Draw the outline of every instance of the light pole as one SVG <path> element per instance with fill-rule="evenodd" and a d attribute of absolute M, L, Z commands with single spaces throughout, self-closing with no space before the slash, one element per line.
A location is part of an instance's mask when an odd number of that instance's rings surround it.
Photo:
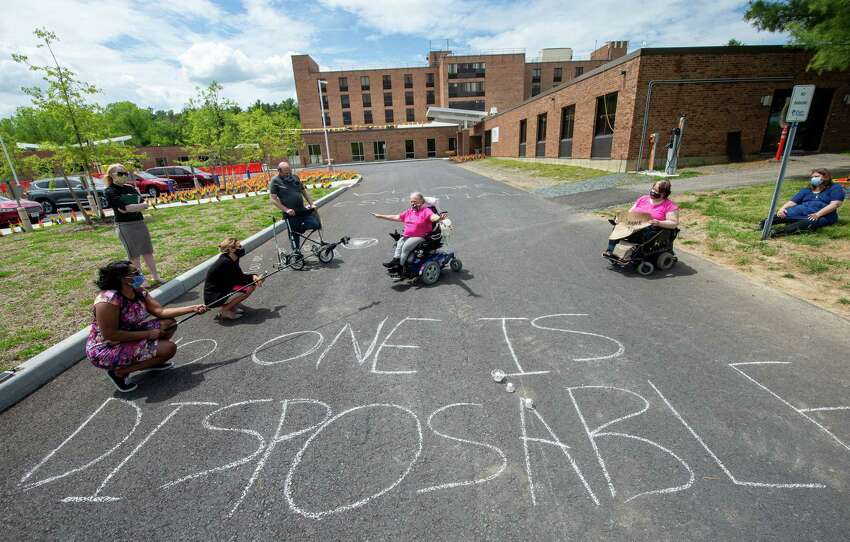
<path fill-rule="evenodd" d="M 322 94 L 322 90 L 321 86 L 323 82 L 326 86 L 328 81 L 321 79 L 317 79 L 317 84 L 319 95 L 320 100 L 322 124 L 323 128 L 327 159 L 328 166 L 330 171 L 333 171 L 332 160 L 330 155 L 330 151 L 328 139 L 328 135 L 327 126 L 325 121 L 324 106 L 324 102 Z"/>
<path fill-rule="evenodd" d="M 1 135 L 0 138 L 0 146 L 2 149 L 13 177 L 13 183 L 10 183 L 10 188 L 18 206 L 17 211 L 21 225 L 24 231 L 32 231 L 32 227 L 29 216 L 20 201 L 21 187 L 15 169 L 4 142 Z M 15 226 L 10 225 L 10 229 Z"/>

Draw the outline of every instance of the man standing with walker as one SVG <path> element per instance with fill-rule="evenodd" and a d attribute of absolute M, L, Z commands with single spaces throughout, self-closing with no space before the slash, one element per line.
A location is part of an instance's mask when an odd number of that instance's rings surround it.
<path fill-rule="evenodd" d="M 292 232 L 299 235 L 291 235 L 291 243 L 293 251 L 298 251 L 300 247 L 300 235 L 309 230 L 316 230 L 321 229 L 321 224 L 315 211 L 316 207 L 311 200 L 307 191 L 297 175 L 292 174 L 290 166 L 287 162 L 280 162 L 278 166 L 278 175 L 271 179 L 269 186 L 269 195 L 273 205 L 281 210 Z"/>

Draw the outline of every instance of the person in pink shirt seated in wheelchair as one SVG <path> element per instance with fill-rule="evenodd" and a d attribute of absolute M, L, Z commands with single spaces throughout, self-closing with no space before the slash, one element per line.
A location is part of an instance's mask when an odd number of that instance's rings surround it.
<path fill-rule="evenodd" d="M 653 184 L 648 195 L 640 196 L 629 211 L 651 215 L 650 226 L 635 233 L 642 243 L 649 240 L 661 229 L 676 229 L 679 223 L 678 206 L 668 198 L 672 189 L 669 181 L 663 180 Z M 610 258 L 619 240 L 609 240 L 607 248 L 603 255 Z"/>
<path fill-rule="evenodd" d="M 446 215 L 436 213 L 433 208 L 428 206 L 424 197 L 420 192 L 415 192 L 410 195 L 410 207 L 399 214 L 392 215 L 373 213 L 376 218 L 404 223 L 402 238 L 397 241 L 392 260 L 382 264 L 390 270 L 402 268 L 415 248 L 424 242 L 426 237 L 432 232 L 435 223 L 443 220 Z"/>

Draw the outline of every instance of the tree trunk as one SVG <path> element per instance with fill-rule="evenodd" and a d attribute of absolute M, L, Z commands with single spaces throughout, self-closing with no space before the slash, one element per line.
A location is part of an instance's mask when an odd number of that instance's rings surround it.
<path fill-rule="evenodd" d="M 72 186 L 72 184 L 68 178 L 64 168 L 62 168 L 61 173 L 68 187 L 70 193 L 77 207 L 81 212 L 88 223 L 91 223 L 91 218 L 81 203 L 75 191 Z"/>

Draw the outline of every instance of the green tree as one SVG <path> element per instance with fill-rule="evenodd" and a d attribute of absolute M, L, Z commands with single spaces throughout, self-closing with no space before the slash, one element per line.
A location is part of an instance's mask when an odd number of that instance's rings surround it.
<path fill-rule="evenodd" d="M 222 86 L 214 80 L 207 88 L 197 88 L 197 96 L 191 99 L 184 113 L 186 117 L 186 139 L 191 147 L 192 155 L 196 157 L 207 156 L 207 164 L 221 166 L 224 162 L 233 158 L 236 154 L 235 147 L 238 143 L 239 132 L 236 120 L 235 102 L 221 96 Z"/>
<path fill-rule="evenodd" d="M 732 38 L 727 42 L 727 46 L 742 46 L 745 44 L 744 43 L 734 38 Z"/>
<path fill-rule="evenodd" d="M 154 117 L 150 110 L 141 108 L 129 101 L 110 103 L 104 108 L 101 120 L 111 138 L 130 134 L 133 138 L 132 143 L 138 146 L 146 146 L 150 144 L 154 123 Z"/>
<path fill-rule="evenodd" d="M 53 50 L 52 44 L 58 40 L 56 34 L 44 28 L 34 30 L 34 34 L 40 42 L 38 47 L 47 49 L 53 61 L 53 65 L 36 65 L 31 63 L 26 55 L 12 54 L 13 60 L 26 65 L 34 72 L 40 73 L 46 85 L 46 89 L 37 86 L 22 88 L 23 92 L 30 96 L 35 109 L 61 120 L 64 124 L 68 133 L 73 134 L 74 144 L 66 146 L 70 153 L 74 155 L 75 163 L 80 165 L 88 175 L 91 167 L 90 147 L 92 141 L 97 139 L 102 129 L 98 122 L 98 106 L 89 103 L 88 99 L 99 91 L 96 87 L 79 79 L 73 71 L 60 65 Z M 103 217 L 103 212 L 92 186 L 84 175 L 83 180 L 84 186 L 89 193 L 89 200 L 93 208 L 97 210 L 98 216 Z"/>
<path fill-rule="evenodd" d="M 829 70 L 843 70 L 850 67 L 850 0 L 789 0 L 785 1 L 767 0 L 755 0 L 750 2 L 745 18 L 760 30 L 776 32 L 788 32 L 791 36 L 793 44 L 815 51 L 809 67 L 818 71 Z"/>
<path fill-rule="evenodd" d="M 236 117 L 239 129 L 239 143 L 244 146 L 255 145 L 259 146 L 252 153 L 249 146 L 243 154 L 244 158 L 254 160 L 260 159 L 269 164 L 272 157 L 279 157 L 290 156 L 296 153 L 302 144 L 299 128 L 300 124 L 297 119 L 285 113 L 277 111 L 267 113 L 261 108 L 252 108 L 248 111 L 241 113 Z"/>

